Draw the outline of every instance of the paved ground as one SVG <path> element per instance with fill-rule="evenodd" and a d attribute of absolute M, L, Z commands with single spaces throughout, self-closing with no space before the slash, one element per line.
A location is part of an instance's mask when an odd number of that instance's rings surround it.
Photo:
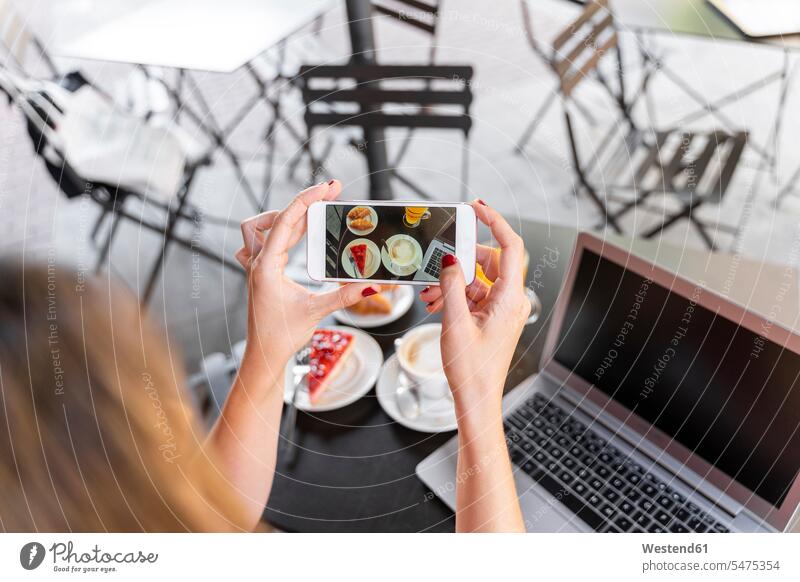
<path fill-rule="evenodd" d="M 438 62 L 471 63 L 476 67 L 474 129 L 468 149 L 471 163 L 470 196 L 482 198 L 515 219 L 523 218 L 590 228 L 599 220 L 595 208 L 584 199 L 575 197 L 560 113 L 554 108 L 521 156 L 513 148 L 525 124 L 553 87 L 553 76 L 529 50 L 521 25 L 518 1 L 500 0 L 488 4 L 479 0 L 451 0 L 444 3 L 437 54 Z M 34 157 L 19 116 L 3 104 L 0 110 L 0 251 L 30 260 L 54 249 L 61 260 L 91 267 L 96 256 L 88 236 L 98 211 L 90 205 L 61 196 Z M 241 277 L 198 259 L 189 252 L 173 252 L 151 307 L 181 347 L 191 369 L 203 353 L 226 350 L 244 335 L 244 291 Z M 722 205 L 704 210 L 705 220 L 743 227 L 738 239 L 719 233 L 720 247 L 760 260 L 793 265 L 792 243 L 800 234 L 800 194 L 776 209 L 774 203 L 778 188 L 771 177 L 755 170 L 760 160 L 751 150 Z M 781 51 L 682 38 L 658 38 L 658 48 L 696 91 L 713 99 L 782 66 Z M 192 197 L 206 213 L 229 218 L 231 228 L 205 224 L 200 231 L 188 225 L 183 232 L 231 255 L 238 245 L 238 221 L 253 212 L 229 165 L 220 158 L 200 176 Z M 49 43 L 64 39 L 139 4 L 131 0 L 31 0 L 25 3 L 33 26 Z M 461 137 L 434 131 L 418 132 L 403 165 L 443 201 L 458 198 Z M 138 290 L 159 247 L 159 237 L 124 224 L 107 268 L 133 288 Z M 289 48 L 294 60 L 341 62 L 349 53 L 343 9 L 336 9 L 325 17 L 318 37 L 305 30 Z M 726 107 L 728 116 L 760 142 L 767 141 L 778 98 L 777 85 Z M 197 74 L 197 80 L 217 117 L 225 120 L 255 89 L 243 74 L 225 75 Z M 425 36 L 383 19 L 375 26 L 383 63 L 423 61 L 427 52 Z M 248 178 L 259 185 L 263 177 L 263 133 L 270 115 L 255 109 L 232 142 L 239 151 L 251 154 L 245 165 Z M 656 78 L 651 88 L 658 119 L 649 119 L 643 107 L 636 111 L 641 122 L 665 126 L 694 108 L 690 99 L 662 76 Z M 328 166 L 333 176 L 343 181 L 347 198 L 360 198 L 366 194 L 368 176 L 361 156 L 343 145 L 334 149 Z M 596 126 L 580 126 L 584 150 L 590 151 L 605 128 L 616 121 L 615 110 L 602 91 L 586 82 L 576 94 L 597 120 Z M 285 164 L 298 146 L 281 130 L 275 178 L 270 188 L 270 207 L 282 206 L 305 182 L 305 165 L 294 179 L 288 175 Z M 800 161 L 796 140 L 800 126 L 799 93 L 792 90 L 781 140 L 778 180 L 786 180 Z M 560 0 L 540 0 L 535 6 L 535 27 L 545 42 L 575 14 L 576 9 Z M 120 94 L 132 83 L 132 70 L 123 66 L 59 61 L 63 66 L 80 65 L 96 82 Z M 676 245 L 700 248 L 701 242 L 692 230 L 680 225 L 666 232 L 662 240 Z M 302 113 L 297 95 L 289 93 L 283 101 L 290 123 L 302 129 Z M 636 212 L 623 222 L 627 231 L 640 232 L 657 218 Z M 622 35 L 632 79 L 636 77 L 634 38 Z M 388 132 L 387 144 L 391 153 L 403 139 L 403 132 Z M 709 121 L 699 121 L 694 127 L 710 127 Z M 397 197 L 412 196 L 398 187 Z"/>

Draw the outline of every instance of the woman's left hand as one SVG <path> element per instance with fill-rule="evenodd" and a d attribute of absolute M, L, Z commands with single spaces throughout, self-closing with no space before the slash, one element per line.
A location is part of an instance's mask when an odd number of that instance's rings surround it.
<path fill-rule="evenodd" d="M 254 355 L 260 353 L 265 360 L 281 369 L 291 356 L 309 342 L 314 330 L 322 319 L 335 311 L 352 305 L 380 289 L 374 284 L 350 283 L 325 293 L 313 293 L 284 275 L 289 250 L 300 241 L 306 230 L 306 217 L 309 206 L 318 201 L 335 199 L 341 191 L 341 185 L 336 179 L 312 187 L 302 192 L 282 211 L 270 211 L 242 222 L 244 245 L 235 255 L 248 274 L 249 299 L 247 351 Z"/>

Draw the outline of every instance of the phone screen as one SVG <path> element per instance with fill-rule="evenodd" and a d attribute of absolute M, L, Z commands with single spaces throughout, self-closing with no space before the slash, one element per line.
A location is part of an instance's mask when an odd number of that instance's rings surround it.
<path fill-rule="evenodd" d="M 409 281 L 438 281 L 442 257 L 446 254 L 455 254 L 456 226 L 456 207 L 395 206 L 340 204 L 329 204 L 326 208 L 326 277 L 341 279 L 367 279 Z"/>

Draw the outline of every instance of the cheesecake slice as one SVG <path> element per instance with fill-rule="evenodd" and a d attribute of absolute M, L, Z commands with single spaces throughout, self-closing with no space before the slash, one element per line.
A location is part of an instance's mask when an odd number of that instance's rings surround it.
<path fill-rule="evenodd" d="M 357 274 L 359 277 L 363 277 L 365 272 L 367 256 L 367 244 L 358 244 L 350 247 L 350 251 L 357 268 Z"/>
<path fill-rule="evenodd" d="M 339 375 L 344 363 L 351 354 L 355 339 L 352 334 L 338 330 L 319 329 L 314 332 L 311 342 L 311 352 L 309 362 L 310 368 L 308 376 L 309 399 L 312 404 L 316 403 L 330 384 Z"/>

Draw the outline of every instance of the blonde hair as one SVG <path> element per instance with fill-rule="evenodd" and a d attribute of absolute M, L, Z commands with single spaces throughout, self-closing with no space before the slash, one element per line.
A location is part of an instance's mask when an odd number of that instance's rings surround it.
<path fill-rule="evenodd" d="M 179 364 L 179 356 L 129 294 L 106 279 L 83 277 L 79 272 L 57 269 L 51 260 L 46 265 L 26 267 L 0 262 L 0 485 L 0 528 L 6 531 L 218 531 L 243 529 L 242 511 L 230 485 L 220 476 L 203 444 L 205 433 L 200 427 Z"/>

